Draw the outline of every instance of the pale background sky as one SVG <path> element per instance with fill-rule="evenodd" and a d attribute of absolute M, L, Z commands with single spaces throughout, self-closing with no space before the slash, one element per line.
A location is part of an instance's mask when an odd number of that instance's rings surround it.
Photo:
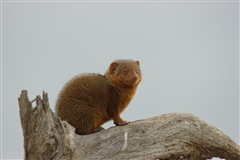
<path fill-rule="evenodd" d="M 48 93 L 52 110 L 54 110 L 58 94 L 65 83 L 74 76 L 83 73 L 104 73 L 111 62 L 116 59 L 132 59 L 140 61 L 143 75 L 143 79 L 135 98 L 122 115 L 122 118 L 131 121 L 148 118 L 159 115 L 174 112 L 192 113 L 218 128 L 239 144 L 239 5 L 237 1 L 233 2 L 98 2 L 40 2 L 11 2 L 6 0 L 2 4 L 2 100 L 1 104 L 2 158 L 6 159 L 23 158 L 23 138 L 19 115 L 18 98 L 23 89 L 28 90 L 30 100 L 41 94 L 43 90 Z M 111 120 L 105 127 L 114 126 Z"/>

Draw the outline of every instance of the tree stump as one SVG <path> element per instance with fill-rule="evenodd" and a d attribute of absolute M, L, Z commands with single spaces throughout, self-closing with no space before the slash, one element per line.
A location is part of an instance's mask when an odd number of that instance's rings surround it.
<path fill-rule="evenodd" d="M 133 122 L 125 126 L 118 126 L 107 129 L 97 133 L 86 135 L 77 135 L 74 128 L 66 122 L 57 117 L 51 110 L 49 105 L 47 93 L 43 92 L 42 99 L 39 95 L 33 101 L 29 101 L 27 91 L 23 90 L 18 100 L 20 109 L 20 116 L 24 139 L 24 160 L 31 160 L 35 159 L 42 160 L 87 160 L 91 159 L 104 160 L 128 160 L 130 159 L 143 160 L 205 160 L 214 157 L 224 158 L 228 160 L 240 160 L 240 147 L 221 131 L 197 117 L 191 114 L 179 113 L 172 113 Z M 34 101 L 36 101 L 36 108 L 31 107 Z"/>

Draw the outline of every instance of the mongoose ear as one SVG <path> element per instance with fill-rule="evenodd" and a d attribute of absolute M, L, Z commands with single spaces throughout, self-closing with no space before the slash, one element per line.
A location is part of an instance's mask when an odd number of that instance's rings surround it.
<path fill-rule="evenodd" d="M 114 74 L 115 72 L 115 71 L 119 65 L 120 64 L 116 62 L 112 62 L 109 69 L 110 73 L 110 74 Z"/>
<path fill-rule="evenodd" d="M 136 61 L 137 65 L 140 66 L 140 62 L 138 61 Z"/>

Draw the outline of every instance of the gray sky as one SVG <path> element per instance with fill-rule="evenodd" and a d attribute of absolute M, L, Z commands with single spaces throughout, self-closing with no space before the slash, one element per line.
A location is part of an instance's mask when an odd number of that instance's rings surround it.
<path fill-rule="evenodd" d="M 239 16 L 239 4 L 235 2 L 156 2 L 149 3 L 143 2 L 104 2 L 78 3 L 56 2 L 32 3 L 14 2 L 4 1 L 2 5 L 2 109 L 1 117 L 2 137 L 2 159 L 23 158 L 23 136 L 20 121 L 18 103 L 17 99 L 23 89 L 28 90 L 30 100 L 34 99 L 36 95 L 42 94 L 43 90 L 48 92 L 51 107 L 54 111 L 57 96 L 64 84 L 74 76 L 83 73 L 104 73 L 111 62 L 116 59 L 132 59 L 140 61 L 143 75 L 143 79 L 135 98 L 122 115 L 123 119 L 133 121 L 173 112 L 192 113 L 218 128 L 232 138 L 235 142 L 239 143 Z M 107 127 L 114 126 L 112 121 L 103 126 Z"/>

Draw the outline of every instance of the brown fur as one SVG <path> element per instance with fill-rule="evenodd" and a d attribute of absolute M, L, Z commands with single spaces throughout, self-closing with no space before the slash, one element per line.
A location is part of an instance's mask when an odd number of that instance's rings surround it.
<path fill-rule="evenodd" d="M 56 109 L 56 113 L 61 119 L 66 121 L 74 127 L 76 128 L 75 132 L 81 135 L 93 133 L 103 129 L 101 125 L 110 120 L 113 120 L 115 125 L 125 125 L 129 122 L 121 119 L 120 115 L 128 105 L 134 96 L 136 92 L 138 85 L 141 81 L 142 77 L 140 69 L 140 64 L 138 61 L 128 60 L 118 60 L 111 63 L 105 75 L 95 74 L 83 74 L 78 76 L 74 78 L 68 82 L 60 93 L 57 102 Z"/>

